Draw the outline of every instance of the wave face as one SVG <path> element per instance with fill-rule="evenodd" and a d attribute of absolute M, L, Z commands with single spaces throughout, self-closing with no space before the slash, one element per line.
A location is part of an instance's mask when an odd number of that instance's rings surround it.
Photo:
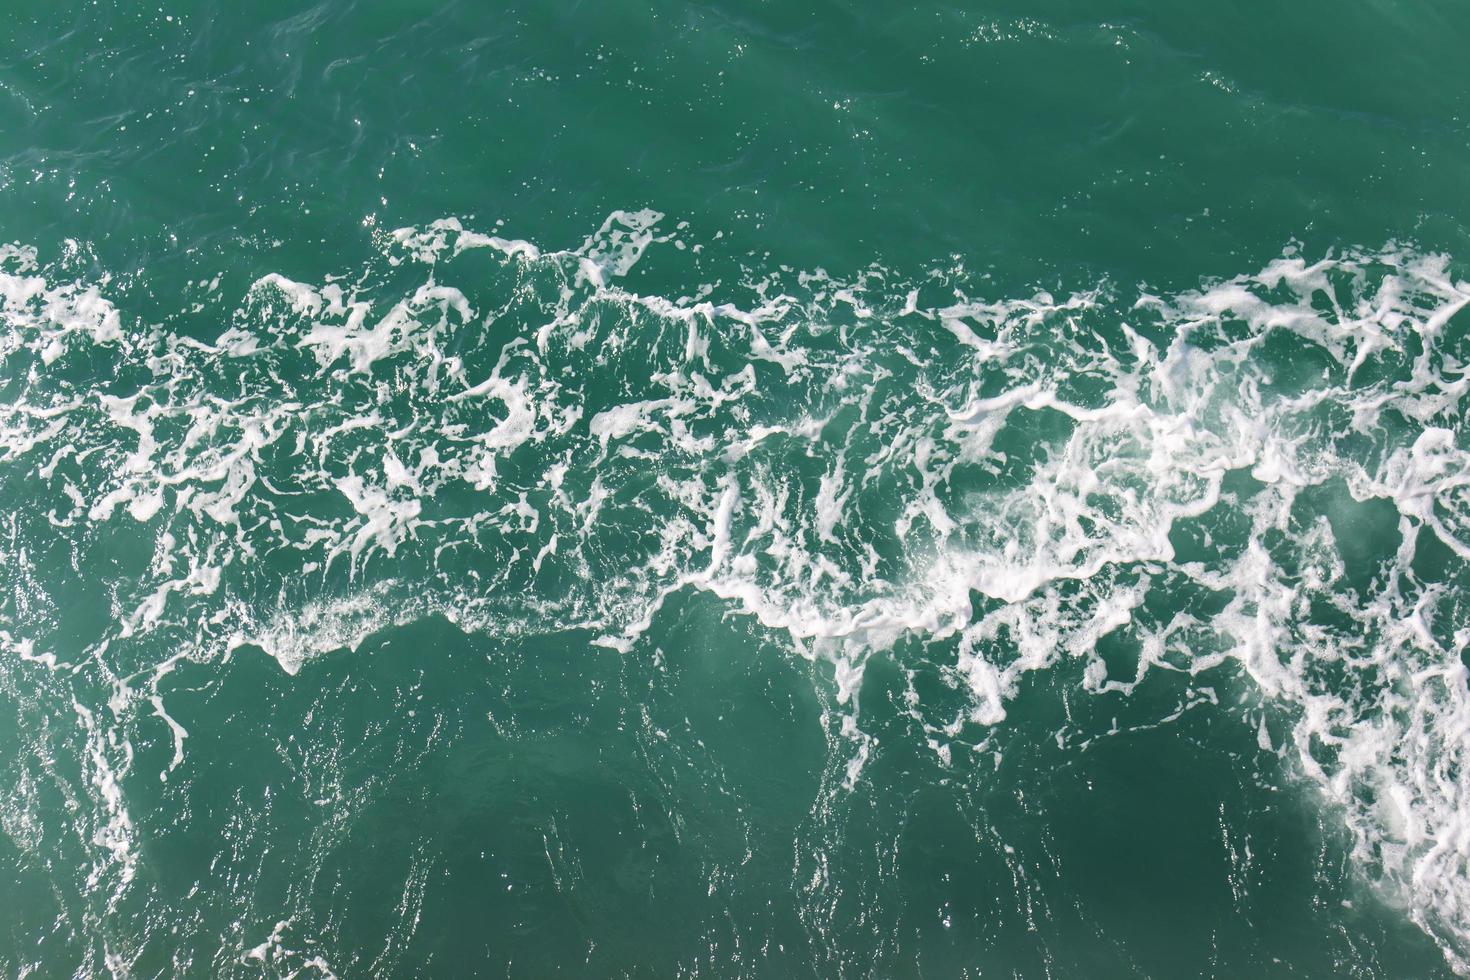
<path fill-rule="evenodd" d="M 184 940 L 166 933 L 167 868 L 152 865 L 137 785 L 194 780 L 199 720 L 171 712 L 179 678 L 268 654 L 298 687 L 382 631 L 439 619 L 500 644 L 581 635 L 604 658 L 647 661 L 664 655 L 649 635 L 672 602 L 706 601 L 812 668 L 835 761 L 813 820 L 861 791 L 884 741 L 859 705 L 875 664 L 908 676 L 908 738 L 939 771 L 974 781 L 1001 765 L 997 739 L 1035 677 L 1058 677 L 1068 699 L 1119 702 L 1172 683 L 1278 757 L 1346 841 L 1353 875 L 1433 938 L 1455 971 L 1470 972 L 1470 700 L 1464 656 L 1470 637 L 1470 460 L 1463 410 L 1470 288 L 1446 258 L 1395 245 L 1310 258 L 1291 248 L 1258 270 L 1175 293 L 1099 282 L 1063 295 L 989 296 L 983 278 L 954 265 L 909 280 L 877 266 L 851 277 L 754 267 L 743 278 L 661 296 L 631 286 L 645 252 L 685 250 L 684 231 L 647 210 L 614 213 L 577 248 L 557 251 L 470 230 L 455 218 L 376 235 L 379 253 L 322 281 L 300 281 L 289 267 L 246 283 L 197 282 L 160 325 L 129 311 L 130 284 L 91 271 L 84 253 L 50 257 L 16 244 L 1 252 L 0 492 L 7 503 L 0 545 L 4 697 L 17 707 L 17 761 L 1 804 L 5 833 L 19 851 L 89 869 L 62 891 L 73 931 L 100 936 L 83 967 L 122 970 Z M 372 966 L 330 943 L 330 922 L 302 940 L 303 905 L 265 935 L 212 935 L 197 921 L 174 922 L 225 971 L 244 963 L 323 972 Z M 797 848 L 795 875 L 835 883 L 814 850 Z M 842 914 L 813 897 L 802 918 L 818 934 Z M 411 868 L 400 905 L 418 909 L 430 879 Z M 48 830 L 42 815 L 61 800 L 75 827 Z M 260 883 L 238 866 L 238 896 Z"/>

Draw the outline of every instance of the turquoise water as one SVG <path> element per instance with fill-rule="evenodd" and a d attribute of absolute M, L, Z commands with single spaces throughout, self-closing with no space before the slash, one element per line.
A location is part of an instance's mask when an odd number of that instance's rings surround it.
<path fill-rule="evenodd" d="M 1470 380 L 1470 15 L 1457 3 L 1001 5 L 273 3 L 37 6 L 13 9 L 0 52 L 0 563 L 0 969 L 6 976 L 1425 977 L 1470 974 L 1470 607 L 1470 435 L 1462 405 Z"/>

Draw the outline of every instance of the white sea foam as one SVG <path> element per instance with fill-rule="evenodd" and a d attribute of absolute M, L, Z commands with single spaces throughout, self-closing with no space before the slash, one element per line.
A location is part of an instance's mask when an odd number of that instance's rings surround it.
<path fill-rule="evenodd" d="M 345 278 L 309 285 L 276 273 L 255 282 L 214 343 L 134 329 L 101 283 L 59 282 L 29 248 L 0 249 L 0 347 L 24 382 L 0 411 L 0 467 L 37 487 L 38 508 L 13 517 L 15 542 L 32 526 L 73 536 L 83 580 L 116 576 L 100 543 L 115 532 L 153 540 L 153 562 L 117 587 L 112 631 L 60 659 L 105 664 L 113 677 L 154 679 L 138 691 L 117 680 L 111 718 L 157 715 L 173 740 L 170 770 L 187 763 L 187 732 L 169 715 L 155 683 L 174 664 L 126 663 L 127 650 L 160 649 L 201 661 L 258 646 L 291 673 L 390 624 L 438 613 L 470 630 L 589 629 L 599 644 L 633 655 L 669 596 L 683 589 L 709 593 L 829 663 L 857 782 L 872 746 L 856 708 L 867 663 L 905 636 L 954 651 L 943 671 L 970 699 L 954 717 L 917 705 L 941 761 L 983 741 L 965 733 L 1002 723 L 1028 671 L 1075 668 L 1081 691 L 1131 693 L 1157 669 L 1198 674 L 1227 664 L 1252 681 L 1292 730 L 1284 748 L 1349 827 L 1358 865 L 1438 941 L 1457 970 L 1470 970 L 1470 698 L 1462 659 L 1470 629 L 1461 601 L 1470 551 L 1470 455 L 1464 447 L 1465 340 L 1456 318 L 1470 298 L 1446 259 L 1394 246 L 1307 262 L 1291 251 L 1255 272 L 1168 296 L 1094 288 L 1066 297 L 968 298 L 963 279 L 904 284 L 891 275 L 756 277 L 727 303 L 643 295 L 623 283 L 661 236 L 657 212 L 616 212 L 576 250 L 556 251 L 467 230 L 454 218 L 383 235 L 384 258 Z M 102 865 L 119 889 L 131 883 L 138 852 L 117 777 L 129 742 L 103 735 L 103 715 L 86 714 Z M 59 640 L 22 555 L 5 551 L 11 620 L 3 654 L 39 668 Z M 73 385 L 62 369 L 81 350 L 152 378 L 142 385 Z M 1149 597 L 1190 591 L 1216 599 L 1219 613 L 1157 612 Z M 1137 665 L 1116 677 L 1097 650 L 1110 637 L 1137 646 Z M 390 284 L 421 264 L 424 280 L 406 290 Z M 482 262 L 461 280 L 456 262 Z"/>

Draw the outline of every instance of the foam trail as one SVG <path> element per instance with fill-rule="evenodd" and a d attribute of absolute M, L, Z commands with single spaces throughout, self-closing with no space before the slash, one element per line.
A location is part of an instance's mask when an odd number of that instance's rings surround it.
<path fill-rule="evenodd" d="M 857 782 L 870 746 L 856 712 L 865 666 L 904 636 L 953 652 L 942 671 L 970 696 L 956 717 L 916 705 L 941 760 L 981 740 L 965 733 L 1001 724 L 1026 672 L 1076 667 L 1082 691 L 1131 692 L 1158 669 L 1195 674 L 1233 663 L 1289 722 L 1294 760 L 1348 826 L 1358 866 L 1438 941 L 1455 970 L 1470 972 L 1470 698 L 1463 661 L 1470 620 L 1462 601 L 1470 552 L 1470 465 L 1464 421 L 1467 285 L 1444 258 L 1395 246 L 1307 261 L 1290 250 L 1258 271 L 1168 296 L 1096 286 L 1065 297 L 972 298 L 962 270 L 939 271 L 914 283 L 877 269 L 852 279 L 756 272 L 719 302 L 646 296 L 624 285 L 648 250 L 669 240 L 655 211 L 616 212 L 575 251 L 473 233 L 453 218 L 381 235 L 382 254 L 341 279 L 302 284 L 286 270 L 258 279 L 234 306 L 212 287 L 203 298 L 227 325 L 211 341 L 135 322 L 105 281 L 80 282 L 20 245 L 0 250 L 0 341 L 9 393 L 0 408 L 0 478 L 37 504 L 11 515 L 2 547 L 8 671 L 84 663 L 108 692 L 107 707 L 82 705 L 99 877 L 119 894 L 138 887 L 136 842 L 120 782 L 140 714 L 164 719 L 173 745 L 168 771 L 188 764 L 187 733 L 166 713 L 155 650 L 203 662 L 259 647 L 290 673 L 387 625 L 433 615 L 498 635 L 577 628 L 631 656 L 670 594 L 700 589 L 831 664 Z M 116 608 L 106 626 L 80 641 L 61 630 L 39 569 L 74 561 L 70 583 Z M 1136 647 L 1135 670 L 1116 677 L 1097 651 L 1104 638 Z M 152 560 L 119 574 L 106 541 L 143 541 Z M 1159 594 L 1208 596 L 1220 613 L 1159 612 Z M 287 956 L 274 936 L 251 954 Z"/>

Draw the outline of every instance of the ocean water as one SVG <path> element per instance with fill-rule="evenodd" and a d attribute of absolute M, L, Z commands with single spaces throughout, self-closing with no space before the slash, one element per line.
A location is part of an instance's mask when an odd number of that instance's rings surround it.
<path fill-rule="evenodd" d="M 1470 974 L 1470 222 L 1470 11 L 1462 2 L 775 3 L 162 2 L 11 5 L 0 52 L 0 967 L 4 977 L 1443 977 Z"/>

